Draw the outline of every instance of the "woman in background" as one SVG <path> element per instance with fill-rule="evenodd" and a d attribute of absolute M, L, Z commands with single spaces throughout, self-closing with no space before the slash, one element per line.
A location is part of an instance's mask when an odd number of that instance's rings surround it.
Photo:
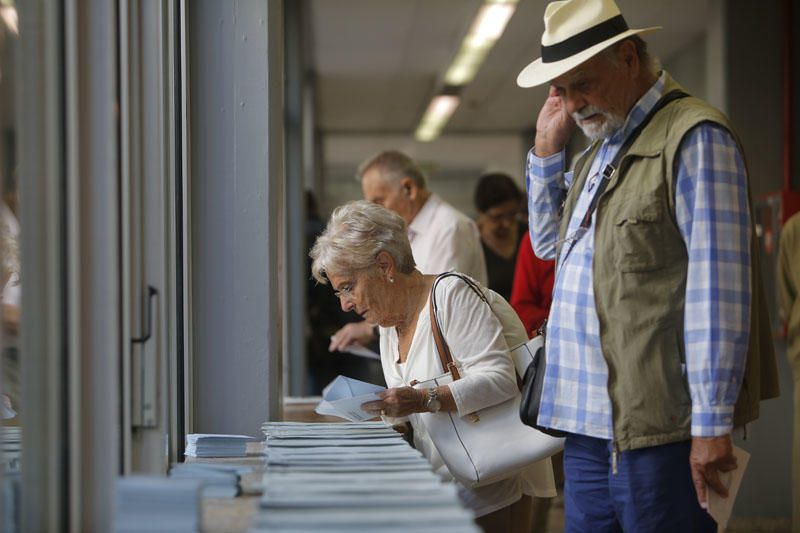
<path fill-rule="evenodd" d="M 488 277 L 488 287 L 509 300 L 511 295 L 517 252 L 521 235 L 519 217 L 524 196 L 511 177 L 500 172 L 483 175 L 478 181 L 474 194 L 474 202 L 478 215 L 477 223 L 486 261 Z"/>

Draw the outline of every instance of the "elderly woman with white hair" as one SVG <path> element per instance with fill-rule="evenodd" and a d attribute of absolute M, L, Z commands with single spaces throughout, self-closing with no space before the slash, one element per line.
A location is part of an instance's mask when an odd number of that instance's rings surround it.
<path fill-rule="evenodd" d="M 311 252 L 313 276 L 321 283 L 330 282 L 346 311 L 353 310 L 367 320 L 380 326 L 380 347 L 383 370 L 389 388 L 381 394 L 381 401 L 365 403 L 362 408 L 383 415 L 390 422 L 409 420 L 414 430 L 414 445 L 428 458 L 437 474 L 453 480 L 421 421 L 421 414 L 450 410 L 461 416 L 507 401 L 518 394 L 514 365 L 508 355 L 509 341 L 524 342 L 527 338 L 525 330 L 508 304 L 496 293 L 480 287 L 492 306 L 487 305 L 463 279 L 455 277 L 442 278 L 436 285 L 437 315 L 441 330 L 460 369 L 462 378 L 445 385 L 430 389 L 413 388 L 411 384 L 442 374 L 443 370 L 436 348 L 427 307 L 436 276 L 423 274 L 416 269 L 403 219 L 392 211 L 365 201 L 355 201 L 335 210 L 324 233 L 320 235 Z M 460 498 L 475 514 L 485 531 L 528 532 L 531 526 L 531 496 L 536 492 L 537 470 L 529 467 L 495 483 L 474 488 L 459 485 Z M 498 315 L 513 317 L 511 325 L 499 322 Z"/>

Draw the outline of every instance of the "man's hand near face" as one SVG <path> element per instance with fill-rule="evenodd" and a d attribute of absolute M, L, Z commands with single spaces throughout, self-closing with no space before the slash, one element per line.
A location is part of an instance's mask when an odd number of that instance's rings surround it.
<path fill-rule="evenodd" d="M 574 121 L 567 111 L 562 98 L 558 94 L 556 88 L 551 85 L 548 97 L 543 105 L 538 116 L 536 126 L 536 133 L 534 145 L 535 154 L 542 158 L 550 156 L 563 150 L 575 129 L 576 125 Z"/>

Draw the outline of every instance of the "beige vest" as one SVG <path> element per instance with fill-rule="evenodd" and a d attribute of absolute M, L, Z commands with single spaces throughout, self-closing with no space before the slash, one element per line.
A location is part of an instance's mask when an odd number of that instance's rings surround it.
<path fill-rule="evenodd" d="M 602 351 L 609 367 L 608 388 L 612 406 L 614 439 L 620 450 L 658 445 L 690 438 L 692 404 L 685 372 L 684 334 L 684 312 L 688 259 L 687 250 L 676 222 L 673 165 L 681 140 L 690 129 L 701 122 L 714 122 L 733 132 L 725 116 L 698 99 L 689 97 L 672 102 L 656 114 L 620 162 L 619 168 L 599 200 L 596 212 L 593 269 L 595 300 L 599 320 Z M 732 424 L 740 426 L 759 417 L 759 400 L 778 396 L 778 379 L 768 315 L 762 287 L 756 235 L 751 231 L 752 268 L 751 273 L 752 298 L 749 343 L 744 379 L 741 385 Z M 564 238 L 569 220 L 601 143 L 597 142 L 575 165 L 573 183 L 564 206 L 560 239 Z M 664 94 L 680 87 L 667 75 Z"/>

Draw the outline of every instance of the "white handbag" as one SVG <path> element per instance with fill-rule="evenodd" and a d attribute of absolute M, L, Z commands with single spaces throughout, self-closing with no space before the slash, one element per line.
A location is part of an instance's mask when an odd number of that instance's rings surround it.
<path fill-rule="evenodd" d="M 520 395 L 518 394 L 504 402 L 461 417 L 455 412 L 421 413 L 420 419 L 451 474 L 464 485 L 474 487 L 493 483 L 511 476 L 531 467 L 538 462 L 542 462 L 541 467 L 549 470 L 549 479 L 552 480 L 552 470 L 549 458 L 563 448 L 564 439 L 552 437 L 522 423 L 519 416 Z M 455 273 L 446 273 L 438 277 L 433 284 L 430 302 L 431 327 L 445 374 L 415 384 L 415 388 L 430 388 L 448 384 L 460 378 L 460 373 L 441 331 L 436 314 L 435 290 L 439 281 L 445 277 L 456 276 L 463 280 L 489 305 L 488 301 L 482 291 L 470 279 Z M 523 375 L 535 352 L 530 345 L 542 342 L 536 338 L 512 349 L 510 353 L 518 373 Z"/>

